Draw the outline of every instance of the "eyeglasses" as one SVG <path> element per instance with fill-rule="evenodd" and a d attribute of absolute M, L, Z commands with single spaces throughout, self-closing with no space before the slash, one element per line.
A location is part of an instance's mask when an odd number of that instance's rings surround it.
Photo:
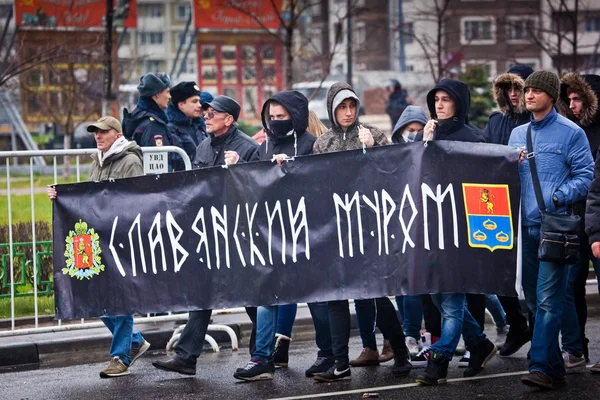
<path fill-rule="evenodd" d="M 215 115 L 221 114 L 225 114 L 229 115 L 228 113 L 224 112 L 222 112 L 214 110 L 209 110 L 211 111 L 205 111 L 204 113 L 204 117 L 207 118 L 211 119 L 215 117 Z"/>

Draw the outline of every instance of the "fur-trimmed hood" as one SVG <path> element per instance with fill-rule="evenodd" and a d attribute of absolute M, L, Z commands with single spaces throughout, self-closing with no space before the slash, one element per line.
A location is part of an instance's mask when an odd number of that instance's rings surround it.
<path fill-rule="evenodd" d="M 525 97 L 523 92 L 524 86 L 524 80 L 518 75 L 514 73 L 507 73 L 500 74 L 493 82 L 493 93 L 495 102 L 502 113 L 505 114 L 511 111 L 519 114 L 526 111 L 525 104 Z M 519 101 L 517 106 L 513 107 L 508 95 L 508 91 L 512 86 L 516 86 L 521 93 L 519 97 Z"/>
<path fill-rule="evenodd" d="M 566 73 L 561 79 L 560 86 L 560 92 L 558 104 L 558 108 L 561 114 L 570 119 L 578 123 L 584 128 L 596 123 L 600 122 L 598 103 L 598 98 L 600 95 L 600 76 L 596 75 L 581 75 L 574 72 Z M 568 96 L 569 92 L 574 92 L 580 95 L 583 103 L 583 116 L 578 120 L 574 115 L 569 107 L 570 103 Z"/>

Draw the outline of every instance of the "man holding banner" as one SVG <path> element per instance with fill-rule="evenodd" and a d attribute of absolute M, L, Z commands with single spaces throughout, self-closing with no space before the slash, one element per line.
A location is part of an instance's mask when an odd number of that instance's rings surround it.
<path fill-rule="evenodd" d="M 129 142 L 123 137 L 121 125 L 118 120 L 110 116 L 100 118 L 96 123 L 87 126 L 88 132 L 94 133 L 97 145 L 98 153 L 92 155 L 93 162 L 88 179 L 90 181 L 97 181 L 122 178 L 143 175 L 142 154 L 140 147 L 134 142 Z M 130 374 L 129 367 L 149 349 L 150 343 L 145 340 L 139 332 L 133 331 L 134 321 L 133 315 L 121 315 L 104 317 L 100 318 L 113 335 L 110 350 L 111 360 L 107 368 L 100 372 L 100 378 L 118 377 Z M 79 251 L 82 255 L 81 263 L 86 265 L 78 266 L 83 270 L 90 267 L 91 258 L 89 254 L 92 244 L 82 240 L 79 245 Z M 48 186 L 48 195 L 51 200 L 56 199 L 57 193 L 54 187 Z M 85 222 L 78 227 L 84 232 L 88 229 Z"/>

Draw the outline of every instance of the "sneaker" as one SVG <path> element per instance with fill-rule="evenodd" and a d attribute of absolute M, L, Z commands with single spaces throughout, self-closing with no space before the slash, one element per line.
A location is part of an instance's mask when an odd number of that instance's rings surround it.
<path fill-rule="evenodd" d="M 464 356 L 459 360 L 458 365 L 459 368 L 465 368 L 469 366 L 470 358 L 470 353 L 469 351 L 465 351 Z"/>
<path fill-rule="evenodd" d="M 593 373 L 600 373 L 600 361 L 598 362 L 590 368 L 590 372 Z"/>
<path fill-rule="evenodd" d="M 472 348 L 470 350 L 470 361 L 468 367 L 464 372 L 463 377 L 471 377 L 475 376 L 481 372 L 484 368 L 487 363 L 492 359 L 497 352 L 497 347 L 489 339 L 485 338 Z"/>
<path fill-rule="evenodd" d="M 394 359 L 394 352 L 392 348 L 389 340 L 385 339 L 383 344 L 383 348 L 379 358 L 380 363 L 386 362 L 391 360 Z"/>
<path fill-rule="evenodd" d="M 553 389 L 553 380 L 541 372 L 535 371 L 527 374 L 521 377 L 521 382 L 525 385 L 542 389 Z"/>
<path fill-rule="evenodd" d="M 151 345 L 148 341 L 144 340 L 144 341 L 140 346 L 131 349 L 130 354 L 131 361 L 129 367 L 133 366 L 134 362 L 139 358 L 149 349 Z"/>
<path fill-rule="evenodd" d="M 420 350 L 419 345 L 414 337 L 408 337 L 408 335 L 405 339 L 405 343 L 411 356 L 416 355 L 418 354 Z"/>
<path fill-rule="evenodd" d="M 314 375 L 323 373 L 330 369 L 335 363 L 333 357 L 317 357 L 315 363 L 308 369 L 305 372 L 306 377 L 313 377 Z"/>
<path fill-rule="evenodd" d="M 527 330 L 516 333 L 510 331 L 507 335 L 505 343 L 501 347 L 499 353 L 500 356 L 509 356 L 517 352 L 520 348 L 531 340 L 531 330 Z"/>
<path fill-rule="evenodd" d="M 125 365 L 119 357 L 115 356 L 111 360 L 107 368 L 100 372 L 100 377 L 103 378 L 119 377 L 120 376 L 129 375 L 130 373 L 128 366 Z"/>
<path fill-rule="evenodd" d="M 395 357 L 394 364 L 392 370 L 392 374 L 397 377 L 403 377 L 408 376 L 412 368 L 412 365 L 410 361 L 410 355 L 406 354 L 405 356 L 401 356 Z"/>
<path fill-rule="evenodd" d="M 586 371 L 586 365 L 585 358 L 582 356 L 578 357 L 571 354 L 563 350 L 562 354 L 564 362 L 565 369 L 567 374 L 581 373 Z"/>
<path fill-rule="evenodd" d="M 289 348 L 291 340 L 289 337 L 283 335 L 277 334 L 276 339 L 275 349 L 272 356 L 275 367 L 279 367 L 288 368 L 288 356 Z"/>
<path fill-rule="evenodd" d="M 350 365 L 338 362 L 335 362 L 326 372 L 314 375 L 313 379 L 319 382 L 329 382 L 345 380 L 350 379 L 351 375 Z"/>
<path fill-rule="evenodd" d="M 447 381 L 447 373 L 448 367 L 450 360 L 445 356 L 441 354 L 435 353 L 433 351 L 429 351 L 427 367 L 425 369 L 424 374 L 417 377 L 416 382 L 425 385 L 434 385 L 445 384 Z"/>
<path fill-rule="evenodd" d="M 253 357 L 244 368 L 238 369 L 234 374 L 234 378 L 241 380 L 247 381 L 268 380 L 273 379 L 275 368 L 273 362 L 267 363 L 263 362 L 263 361 Z"/>
<path fill-rule="evenodd" d="M 371 366 L 379 364 L 379 352 L 372 350 L 368 348 L 364 348 L 360 354 L 357 358 L 349 362 L 350 366 L 355 367 Z"/>
<path fill-rule="evenodd" d="M 426 367 L 428 363 L 430 352 L 430 348 L 428 347 L 423 347 L 423 349 L 415 356 L 411 356 L 411 363 L 413 367 Z"/>

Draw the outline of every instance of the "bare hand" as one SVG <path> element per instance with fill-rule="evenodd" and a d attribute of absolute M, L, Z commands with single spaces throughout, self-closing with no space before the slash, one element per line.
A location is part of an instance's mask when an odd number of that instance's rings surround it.
<path fill-rule="evenodd" d="M 369 148 L 373 147 L 374 143 L 374 139 L 369 129 L 364 128 L 361 124 L 359 127 L 359 134 L 358 132 L 359 140 L 368 148 Z"/>
<path fill-rule="evenodd" d="M 275 161 L 279 164 L 277 165 L 281 165 L 283 164 L 285 160 L 289 159 L 289 157 L 285 154 L 275 154 L 277 155 L 273 155 L 272 161 Z"/>
<path fill-rule="evenodd" d="M 226 151 L 225 150 L 224 155 L 225 164 L 229 166 L 230 165 L 236 164 L 239 160 L 239 156 L 237 152 L 233 151 Z"/>
<path fill-rule="evenodd" d="M 600 258 L 600 242 L 594 242 L 591 246 L 592 254 L 593 252 L 594 257 L 599 258 Z"/>
<path fill-rule="evenodd" d="M 423 140 L 426 141 L 433 140 L 434 135 L 434 131 L 438 123 L 438 121 L 432 119 L 428 121 L 424 128 Z"/>
<path fill-rule="evenodd" d="M 520 156 L 519 163 L 523 162 L 525 159 L 526 155 L 526 151 L 524 150 L 522 150 Z"/>
<path fill-rule="evenodd" d="M 49 199 L 53 200 L 57 197 L 57 193 L 55 188 L 53 186 L 49 185 L 47 187 L 47 192 Z"/>

